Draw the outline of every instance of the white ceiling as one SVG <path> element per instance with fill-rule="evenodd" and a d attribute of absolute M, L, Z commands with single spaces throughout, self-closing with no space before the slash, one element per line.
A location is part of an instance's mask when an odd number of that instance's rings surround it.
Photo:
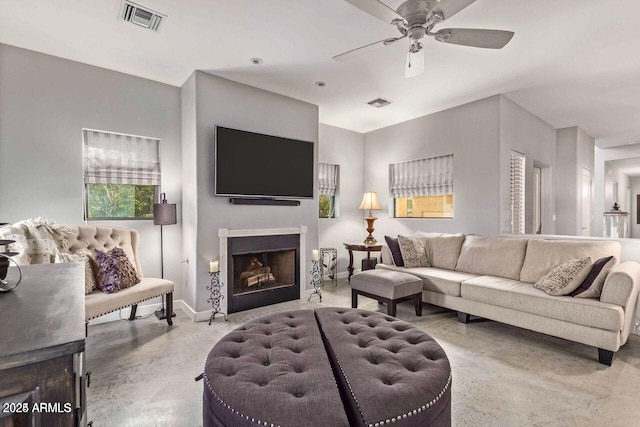
<path fill-rule="evenodd" d="M 365 132 L 499 93 L 504 94 L 557 128 L 579 125 L 594 137 L 601 148 L 640 141 L 640 5 L 639 0 L 479 0 L 441 26 L 503 29 L 517 32 L 511 43 L 500 52 L 438 43 L 426 39 L 426 72 L 420 77 L 405 80 L 403 68 L 406 45 L 397 44 L 348 62 L 333 62 L 333 55 L 398 34 L 396 29 L 339 0 L 137 0 L 143 5 L 169 15 L 160 35 L 116 20 L 121 0 L 0 0 L 0 42 L 42 52 L 179 86 L 197 69 L 320 105 L 320 122 Z M 364 103 L 379 96 L 395 101 L 390 107 L 375 109 Z M 249 65 L 249 57 L 264 58 L 263 66 Z M 320 79 L 328 84 L 322 89 L 313 84 Z M 402 0 L 387 0 L 388 5 L 396 7 Z"/>
<path fill-rule="evenodd" d="M 627 159 L 615 160 L 605 162 L 605 170 L 609 171 L 612 169 L 617 169 L 621 173 L 631 177 L 636 177 L 640 176 L 640 158 L 631 158 Z"/>

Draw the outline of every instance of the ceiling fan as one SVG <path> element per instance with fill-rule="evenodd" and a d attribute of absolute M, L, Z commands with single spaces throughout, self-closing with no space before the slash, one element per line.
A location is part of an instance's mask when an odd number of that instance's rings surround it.
<path fill-rule="evenodd" d="M 440 42 L 481 48 L 502 49 L 512 38 L 515 33 L 508 31 L 481 29 L 451 28 L 441 29 L 433 33 L 433 27 L 451 17 L 475 2 L 475 0 L 409 0 L 400 5 L 395 11 L 379 0 L 344 0 L 354 6 L 382 20 L 395 26 L 402 35 L 395 38 L 390 38 L 355 49 L 333 57 L 337 61 L 347 60 L 380 47 L 388 46 L 406 38 L 411 41 L 405 64 L 405 77 L 410 78 L 421 74 L 424 70 L 424 56 L 422 39 L 429 36 Z"/>

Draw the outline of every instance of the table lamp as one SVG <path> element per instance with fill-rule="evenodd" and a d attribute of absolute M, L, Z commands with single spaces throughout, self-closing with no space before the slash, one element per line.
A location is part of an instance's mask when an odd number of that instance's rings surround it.
<path fill-rule="evenodd" d="M 160 225 L 161 247 L 161 278 L 164 279 L 164 265 L 163 242 L 163 225 L 173 225 L 177 223 L 176 210 L 176 204 L 168 204 L 166 198 L 166 193 L 161 193 L 160 198 L 162 203 L 154 204 L 154 225 Z M 164 302 L 164 294 L 162 297 L 162 305 L 161 309 L 155 312 L 157 318 L 161 320 L 166 318 Z M 171 312 L 172 317 L 176 315 Z"/>
<path fill-rule="evenodd" d="M 379 203 L 378 198 L 376 192 L 366 192 L 363 197 L 362 201 L 358 209 L 365 210 L 369 210 L 368 216 L 364 218 L 367 222 L 367 229 L 366 229 L 369 234 L 363 242 L 367 245 L 375 245 L 377 242 L 372 234 L 374 230 L 373 226 L 374 222 L 377 218 L 372 216 L 372 210 L 380 210 L 382 209 Z"/>

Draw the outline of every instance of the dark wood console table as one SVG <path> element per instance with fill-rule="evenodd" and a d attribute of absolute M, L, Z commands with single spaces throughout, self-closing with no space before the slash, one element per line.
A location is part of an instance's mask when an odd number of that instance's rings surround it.
<path fill-rule="evenodd" d="M 353 251 L 367 252 L 367 266 L 370 264 L 371 252 L 380 252 L 382 249 L 382 245 L 366 245 L 362 243 L 343 243 L 345 247 L 349 253 L 349 260 L 348 273 L 349 271 L 348 279 L 350 282 L 350 279 L 353 274 L 354 269 L 353 264 Z"/>
<path fill-rule="evenodd" d="M 0 426 L 86 426 L 86 400 L 84 370 L 85 330 L 84 291 L 84 266 L 77 262 L 67 264 L 31 265 L 23 266 L 23 280 L 13 291 L 0 294 L 0 309 L 2 325 L 0 329 L 0 404 L 9 410 L 0 413 Z M 34 405 L 41 408 L 41 412 L 33 411 Z"/>

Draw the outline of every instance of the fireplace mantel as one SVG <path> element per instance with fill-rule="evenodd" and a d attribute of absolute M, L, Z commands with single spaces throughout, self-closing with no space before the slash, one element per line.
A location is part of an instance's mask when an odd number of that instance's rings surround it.
<path fill-rule="evenodd" d="M 302 299 L 304 294 L 306 270 L 305 251 L 305 237 L 307 230 L 307 226 L 300 226 L 302 227 L 262 229 L 238 229 L 234 230 L 226 229 L 219 229 L 218 233 L 220 249 L 219 256 L 221 282 L 226 285 L 229 279 L 226 267 L 228 263 L 228 238 L 241 237 L 263 236 L 286 235 L 295 234 L 300 236 L 300 269 L 299 273 L 300 287 L 300 299 Z M 221 302 L 221 309 L 226 315 L 228 312 L 228 302 L 229 298 L 227 286 L 223 286 L 221 290 L 224 297 Z"/>

